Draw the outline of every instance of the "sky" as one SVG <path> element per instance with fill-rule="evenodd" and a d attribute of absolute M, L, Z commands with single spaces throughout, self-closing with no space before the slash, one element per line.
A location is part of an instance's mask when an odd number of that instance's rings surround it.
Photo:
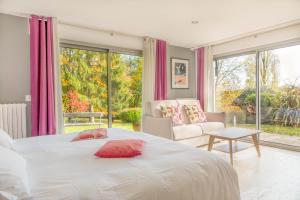
<path fill-rule="evenodd" d="M 294 46 L 273 50 L 273 53 L 278 55 L 280 60 L 280 64 L 279 69 L 280 73 L 280 86 L 281 86 L 292 81 L 295 81 L 297 78 L 297 85 L 300 85 L 300 45 L 295 45 L 297 46 Z"/>
<path fill-rule="evenodd" d="M 276 54 L 279 58 L 279 65 L 278 69 L 279 81 L 279 85 L 280 87 L 288 84 L 298 85 L 296 86 L 300 87 L 300 45 L 293 45 L 295 46 L 290 46 L 288 47 L 271 50 L 273 54 Z M 235 85 L 239 88 L 242 89 L 246 87 L 247 73 L 246 71 L 240 71 L 238 72 L 239 80 L 240 81 L 238 85 Z M 255 54 L 251 54 L 247 55 L 243 55 L 238 57 L 227 58 L 224 60 L 229 60 L 227 64 L 232 62 L 237 59 L 241 63 L 248 59 L 250 55 L 251 56 L 255 59 Z M 231 84 L 230 88 L 236 86 L 232 85 Z"/>

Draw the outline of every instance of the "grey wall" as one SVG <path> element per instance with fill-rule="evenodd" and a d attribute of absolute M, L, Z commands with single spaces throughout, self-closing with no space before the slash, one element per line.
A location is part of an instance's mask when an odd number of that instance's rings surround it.
<path fill-rule="evenodd" d="M 0 14 L 0 103 L 25 103 L 25 95 L 30 94 L 30 48 L 29 41 L 28 24 L 26 18 L 18 17 L 13 16 L 4 14 Z M 27 107 L 27 134 L 31 133 L 30 122 L 30 104 Z"/>
<path fill-rule="evenodd" d="M 185 98 L 195 98 L 196 96 L 196 83 L 195 85 L 196 77 L 195 57 L 195 53 L 189 49 L 175 46 L 168 46 L 167 51 L 167 69 L 168 89 L 168 99 Z M 174 58 L 188 59 L 189 61 L 189 89 L 172 89 L 171 86 L 171 60 L 172 56 Z"/>

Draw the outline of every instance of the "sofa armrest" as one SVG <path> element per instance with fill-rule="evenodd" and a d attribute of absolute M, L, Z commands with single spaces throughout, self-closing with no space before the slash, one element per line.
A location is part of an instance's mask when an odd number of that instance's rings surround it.
<path fill-rule="evenodd" d="M 151 134 L 157 136 L 162 137 L 173 140 L 172 122 L 171 118 L 166 118 L 154 117 L 147 115 L 143 115 L 142 122 L 142 128 L 143 132 Z"/>
<path fill-rule="evenodd" d="M 208 122 L 220 122 L 224 123 L 225 126 L 226 124 L 226 116 L 225 112 L 205 112 L 206 117 Z"/>

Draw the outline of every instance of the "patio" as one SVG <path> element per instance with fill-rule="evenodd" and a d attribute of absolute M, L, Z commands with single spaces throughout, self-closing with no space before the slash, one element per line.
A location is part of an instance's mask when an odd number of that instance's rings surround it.
<path fill-rule="evenodd" d="M 287 148 L 300 151 L 300 137 L 298 136 L 294 136 L 279 134 L 265 133 L 261 133 L 260 136 L 260 142 L 262 145 L 275 146 L 284 147 L 282 148 Z"/>

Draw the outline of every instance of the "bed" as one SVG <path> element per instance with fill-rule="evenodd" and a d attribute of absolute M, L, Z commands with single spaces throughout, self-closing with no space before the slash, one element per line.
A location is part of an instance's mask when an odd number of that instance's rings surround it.
<path fill-rule="evenodd" d="M 240 199 L 238 180 L 236 172 L 227 162 L 208 152 L 160 138 L 144 133 L 135 133 L 119 129 L 111 128 L 108 132 L 108 137 L 104 139 L 90 140 L 75 142 L 69 142 L 76 134 L 67 134 L 63 135 L 35 137 L 16 140 L 14 144 L 15 149 L 19 153 L 26 159 L 29 177 L 32 199 L 47 200 L 74 200 L 78 199 L 91 200 L 184 200 L 236 200 Z M 93 154 L 106 142 L 113 139 L 130 139 L 143 139 L 145 143 L 143 155 L 132 158 L 122 158 L 112 159 L 95 157 Z"/>

